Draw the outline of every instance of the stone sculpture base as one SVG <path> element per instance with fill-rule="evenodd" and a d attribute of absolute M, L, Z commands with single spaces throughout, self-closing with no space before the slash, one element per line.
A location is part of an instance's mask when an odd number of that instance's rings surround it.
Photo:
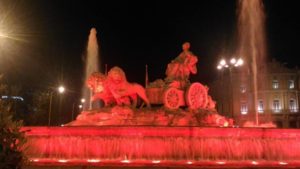
<path fill-rule="evenodd" d="M 130 125 L 134 126 L 139 125 L 162 126 L 232 126 L 233 122 L 229 119 L 217 114 L 216 110 L 205 109 L 191 110 L 185 109 L 169 110 L 161 107 L 148 109 L 148 108 L 135 109 L 130 107 L 124 106 L 117 106 L 109 108 L 103 108 L 95 110 L 84 111 L 79 114 L 76 120 L 69 123 L 64 126 L 105 126 L 118 125 L 116 126 L 125 125 L 127 126 Z"/>

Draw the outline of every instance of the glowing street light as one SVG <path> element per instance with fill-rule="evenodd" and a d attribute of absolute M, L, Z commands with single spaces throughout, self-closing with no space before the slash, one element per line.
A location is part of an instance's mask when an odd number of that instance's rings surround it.
<path fill-rule="evenodd" d="M 232 115 L 231 113 L 232 118 L 234 118 L 233 105 L 233 95 L 232 78 L 232 69 L 233 67 L 237 67 L 242 66 L 244 62 L 242 58 L 238 58 L 232 57 L 231 59 L 227 61 L 224 59 L 222 59 L 220 60 L 218 66 L 217 64 L 217 69 L 219 70 L 223 70 L 224 68 L 228 68 L 229 70 L 230 81 L 231 91 L 231 100 L 232 102 L 231 104 L 232 108 L 231 106 Z"/>
<path fill-rule="evenodd" d="M 236 64 L 238 65 L 236 66 L 242 66 L 244 62 L 243 59 L 240 58 L 238 59 Z"/>
<path fill-rule="evenodd" d="M 235 64 L 237 62 L 235 58 L 232 58 L 230 61 L 231 64 Z"/>
<path fill-rule="evenodd" d="M 232 58 L 228 61 L 224 60 L 226 59 L 221 59 L 218 65 L 217 64 L 217 69 L 220 70 L 224 68 L 229 68 L 230 70 L 233 66 L 236 67 L 242 66 L 244 62 L 242 58 L 233 58 L 235 57 Z M 229 63 L 231 64 L 226 64 Z"/>
<path fill-rule="evenodd" d="M 63 86 L 59 86 L 58 89 L 59 94 L 60 93 L 64 93 L 65 91 L 65 87 Z"/>
<path fill-rule="evenodd" d="M 77 102 L 73 102 L 72 106 L 72 110 L 71 119 L 72 121 L 74 119 L 75 107 L 75 103 L 77 105 L 78 102 L 76 101 Z M 87 101 L 83 98 L 80 99 L 81 104 L 78 105 L 79 110 L 81 110 L 83 108 L 83 104 Z"/>
<path fill-rule="evenodd" d="M 225 66 L 226 64 L 225 58 L 224 60 L 223 58 L 220 62 L 221 67 L 222 66 Z"/>
<path fill-rule="evenodd" d="M 48 116 L 48 126 L 50 126 L 51 122 L 51 118 L 52 104 L 53 93 L 56 91 L 54 90 L 53 89 L 50 93 L 49 105 Z M 61 85 L 61 87 L 60 85 L 57 89 L 58 93 L 60 93 L 61 94 L 65 92 L 65 87 Z"/>

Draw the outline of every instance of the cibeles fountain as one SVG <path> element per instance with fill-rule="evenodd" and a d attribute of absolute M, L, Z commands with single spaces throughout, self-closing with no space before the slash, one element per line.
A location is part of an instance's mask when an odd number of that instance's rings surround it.
<path fill-rule="evenodd" d="M 43 166 L 59 167 L 64 166 L 71 167 L 86 166 L 109 167 L 140 167 L 149 168 L 158 167 L 163 168 L 176 167 L 193 168 L 197 167 L 226 168 L 233 167 L 237 168 L 272 167 L 293 168 L 300 166 L 300 131 L 293 129 L 259 128 L 239 128 L 234 125 L 234 121 L 218 114 L 215 108 L 215 103 L 209 95 L 209 88 L 200 82 L 190 82 L 189 77 L 197 73 L 197 55 L 191 52 L 192 44 L 187 42 L 182 44 L 182 52 L 166 65 L 166 76 L 156 80 L 144 86 L 136 83 L 128 82 L 126 78 L 126 70 L 122 70 L 122 65 L 113 66 L 107 73 L 102 73 L 96 70 L 90 71 L 86 78 L 86 84 L 91 92 L 91 101 L 103 101 L 103 107 L 85 110 L 79 114 L 77 118 L 63 127 L 25 127 L 28 147 L 25 152 L 30 161 L 31 168 Z M 92 46 L 99 48 L 95 43 L 96 31 L 94 28 L 91 32 L 94 42 Z M 258 0 L 252 0 L 256 3 L 262 3 Z M 94 52 L 95 48 L 87 48 Z"/>
<path fill-rule="evenodd" d="M 75 121 L 65 125 L 68 126 L 80 126 L 135 125 L 166 126 L 233 126 L 233 121 L 217 114 L 215 107 L 215 102 L 208 94 L 208 87 L 198 82 L 191 83 L 189 79 L 190 74 L 197 74 L 197 69 L 196 65 L 199 58 L 190 51 L 190 42 L 185 42 L 182 46 L 182 52 L 166 66 L 166 77 L 164 79 L 158 79 L 144 87 L 136 83 L 131 83 L 127 81 L 125 72 L 120 67 L 116 66 L 111 68 L 106 75 L 100 72 L 92 72 L 86 81 L 87 86 L 91 89 L 92 93 L 91 102 L 100 100 L 104 103 L 102 108 L 92 109 L 81 112 Z"/>

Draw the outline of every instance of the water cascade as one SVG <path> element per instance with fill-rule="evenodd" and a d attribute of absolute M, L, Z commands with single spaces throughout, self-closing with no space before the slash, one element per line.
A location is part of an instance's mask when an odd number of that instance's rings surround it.
<path fill-rule="evenodd" d="M 257 102 L 258 98 L 257 91 L 257 74 L 259 69 L 261 70 L 266 58 L 266 47 L 265 24 L 265 16 L 263 4 L 261 0 L 238 0 L 238 30 L 239 44 L 239 48 L 238 55 L 243 56 L 247 66 L 250 70 L 252 75 L 253 103 L 252 111 L 255 112 L 255 117 L 256 125 L 258 125 L 258 121 Z"/>
<path fill-rule="evenodd" d="M 88 165 L 129 166 L 181 166 L 185 167 L 206 166 L 218 166 L 222 165 L 227 167 L 231 166 L 235 168 L 241 167 L 268 166 L 282 166 L 286 167 L 299 166 L 300 152 L 299 132 L 295 129 L 275 129 L 253 128 L 218 128 L 184 127 L 165 127 L 143 126 L 108 126 L 106 127 L 31 127 L 22 129 L 27 130 L 28 148 L 25 153 L 33 164 L 42 165 Z"/>

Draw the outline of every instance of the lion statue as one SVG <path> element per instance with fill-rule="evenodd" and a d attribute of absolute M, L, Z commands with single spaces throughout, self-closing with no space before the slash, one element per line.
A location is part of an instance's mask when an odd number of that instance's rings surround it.
<path fill-rule="evenodd" d="M 151 107 L 148 99 L 146 95 L 145 89 L 140 85 L 135 83 L 128 83 L 124 72 L 121 68 L 117 67 L 114 67 L 109 71 L 107 76 L 99 72 L 95 72 L 90 75 L 87 81 L 87 85 L 93 92 L 92 101 L 99 99 L 104 101 L 105 106 L 114 105 L 112 104 L 123 105 L 132 105 L 136 108 L 137 102 L 137 96 L 138 96 L 146 103 L 147 107 Z"/>
<path fill-rule="evenodd" d="M 121 68 L 117 67 L 114 67 L 110 69 L 107 76 L 107 80 L 110 91 L 116 100 L 117 104 L 125 98 L 123 97 L 129 97 L 132 101 L 134 106 L 136 106 L 137 102 L 137 96 L 138 96 L 146 103 L 147 107 L 150 107 L 150 103 L 146 95 L 146 91 L 145 91 L 144 87 L 136 83 L 129 83 L 126 78 L 126 76 L 124 72 Z"/>
<path fill-rule="evenodd" d="M 87 86 L 92 90 L 93 94 L 91 101 L 95 101 L 95 100 L 99 99 L 103 101 L 105 106 L 110 106 L 108 105 L 116 104 L 116 101 L 109 89 L 106 81 L 107 79 L 107 77 L 103 74 L 99 72 L 95 72 L 91 74 L 87 80 Z"/>

